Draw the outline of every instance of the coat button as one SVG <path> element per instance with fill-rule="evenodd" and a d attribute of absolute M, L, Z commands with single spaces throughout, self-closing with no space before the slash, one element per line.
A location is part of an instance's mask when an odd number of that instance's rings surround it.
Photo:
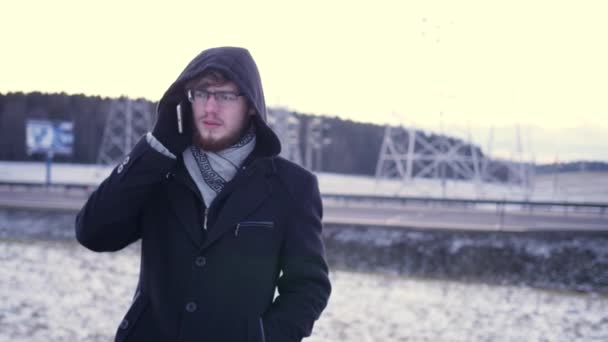
<path fill-rule="evenodd" d="M 124 160 L 123 161 L 123 165 L 126 165 L 130 160 L 130 156 L 126 156 Z"/>
<path fill-rule="evenodd" d="M 188 302 L 185 307 L 185 310 L 188 312 L 192 313 L 196 311 L 197 310 L 197 306 L 196 303 L 192 302 Z"/>
<path fill-rule="evenodd" d="M 169 172 L 167 172 L 165 176 L 166 179 L 169 180 L 173 178 L 173 173 Z"/>
<path fill-rule="evenodd" d="M 125 330 L 123 329 L 127 329 L 129 325 L 129 321 L 127 319 L 123 319 L 121 323 L 120 324 L 119 328 Z"/>
<path fill-rule="evenodd" d="M 119 174 L 123 171 L 124 167 L 124 165 L 122 164 L 120 164 L 117 169 L 117 173 Z"/>
<path fill-rule="evenodd" d="M 195 261 L 195 264 L 200 267 L 201 267 L 205 266 L 206 262 L 206 258 L 202 256 L 198 256 Z"/>

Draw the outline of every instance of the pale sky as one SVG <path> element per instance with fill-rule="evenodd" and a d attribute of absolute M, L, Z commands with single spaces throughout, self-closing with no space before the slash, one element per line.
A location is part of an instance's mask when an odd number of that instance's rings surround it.
<path fill-rule="evenodd" d="M 495 126 L 495 152 L 507 156 L 514 147 L 515 125 L 522 127 L 523 150 L 538 160 L 599 159 L 608 161 L 608 66 L 607 21 L 608 1 L 603 0 L 419 1 L 237 1 L 45 1 L 1 1 L 0 8 L 0 92 L 23 91 L 82 93 L 89 95 L 143 97 L 155 102 L 191 59 L 205 48 L 224 45 L 248 47 L 259 67 L 269 107 L 280 105 L 302 113 L 321 114 L 374 123 L 398 122 L 438 131 L 442 119 L 444 132 L 459 131 L 463 137 L 471 126 L 474 141 L 485 146 L 490 127 Z M 510 141 L 500 146 L 501 139 Z"/>

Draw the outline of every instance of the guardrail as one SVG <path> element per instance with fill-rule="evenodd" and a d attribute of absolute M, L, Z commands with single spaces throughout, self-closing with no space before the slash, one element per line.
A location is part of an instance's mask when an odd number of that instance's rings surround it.
<path fill-rule="evenodd" d="M 557 201 L 521 201 L 501 199 L 474 199 L 452 198 L 414 197 L 403 197 L 372 195 L 362 195 L 328 194 L 326 193 L 322 194 L 323 200 L 329 200 L 346 204 L 369 202 L 380 204 L 395 204 L 404 206 L 408 204 L 420 204 L 428 206 L 459 207 L 470 208 L 484 206 L 495 206 L 497 213 L 504 213 L 509 208 L 522 210 L 526 210 L 532 212 L 536 209 L 543 209 L 551 211 L 557 210 L 562 211 L 566 214 L 570 212 L 596 212 L 603 216 L 608 212 L 608 203 L 577 202 Z"/>
<path fill-rule="evenodd" d="M 71 183 L 53 183 L 49 185 L 33 182 L 4 182 L 0 181 L 0 191 L 27 192 L 43 192 L 61 194 L 61 193 L 68 194 L 79 194 L 88 196 L 91 192 L 97 188 L 98 185 Z"/>
<path fill-rule="evenodd" d="M 404 197 L 373 195 L 348 194 L 322 193 L 323 201 L 347 206 L 355 204 L 392 205 L 404 206 L 408 205 L 439 206 L 444 207 L 477 209 L 489 206 L 495 207 L 496 213 L 502 216 L 509 209 L 532 212 L 536 210 L 542 210 L 554 212 L 560 212 L 566 215 L 570 213 L 597 213 L 602 216 L 608 214 L 608 203 L 553 201 L 522 201 L 502 199 L 479 199 L 457 198 L 417 197 L 416 196 Z M 37 183 L 26 183 L 0 182 L 0 189 L 19 192 L 28 191 L 50 192 L 56 194 L 62 193 L 79 196 L 87 196 L 97 187 L 89 184 L 54 184 L 47 186 Z"/>

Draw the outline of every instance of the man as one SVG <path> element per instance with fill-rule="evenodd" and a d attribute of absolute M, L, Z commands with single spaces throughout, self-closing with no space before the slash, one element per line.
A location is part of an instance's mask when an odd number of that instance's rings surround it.
<path fill-rule="evenodd" d="M 247 50 L 233 46 L 205 50 L 192 60 L 159 101 L 155 126 L 91 196 L 76 218 L 76 237 L 82 245 L 94 251 L 117 251 L 141 238 L 141 261 L 139 281 L 133 302 L 117 331 L 116 341 L 268 341 L 272 342 L 299 341 L 311 333 L 314 322 L 325 308 L 331 290 L 321 234 L 322 207 L 316 178 L 306 170 L 278 156 L 281 147 L 278 138 L 266 123 L 266 106 L 260 78 L 255 62 Z"/>

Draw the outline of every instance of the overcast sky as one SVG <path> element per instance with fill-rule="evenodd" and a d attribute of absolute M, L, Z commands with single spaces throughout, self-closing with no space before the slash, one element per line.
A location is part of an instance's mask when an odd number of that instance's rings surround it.
<path fill-rule="evenodd" d="M 223 45 L 246 46 L 258 62 L 269 106 L 281 105 L 303 113 L 322 114 L 375 123 L 402 123 L 438 131 L 442 122 L 445 131 L 467 136 L 469 126 L 475 142 L 486 146 L 490 127 L 494 127 L 493 152 L 505 156 L 515 154 L 516 128 L 518 124 L 524 152 L 540 161 L 583 159 L 608 160 L 608 95 L 607 1 L 512 0 L 508 1 L 383 1 L 172 1 L 169 8 L 166 1 L 21 1 L 0 4 L 1 51 L 0 56 L 0 92 L 23 91 L 82 93 L 89 95 L 143 97 L 155 102 L 191 59 L 204 48 Z"/>

